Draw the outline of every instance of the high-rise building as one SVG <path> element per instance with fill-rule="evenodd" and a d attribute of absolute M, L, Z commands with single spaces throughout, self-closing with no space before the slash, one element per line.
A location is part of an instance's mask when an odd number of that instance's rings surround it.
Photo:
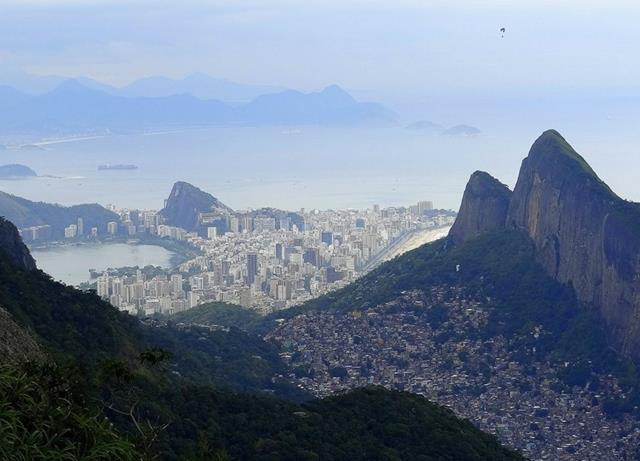
<path fill-rule="evenodd" d="M 199 303 L 200 297 L 200 293 L 192 291 L 188 291 L 188 297 L 189 307 L 192 308 L 198 305 Z"/>
<path fill-rule="evenodd" d="M 421 217 L 427 211 L 429 211 L 433 209 L 433 202 L 431 201 L 421 201 L 417 203 L 418 213 Z"/>
<path fill-rule="evenodd" d="M 171 277 L 170 281 L 171 285 L 171 294 L 175 295 L 177 297 L 181 297 L 183 292 L 183 279 L 181 274 L 172 274 Z"/>
<path fill-rule="evenodd" d="M 244 231 L 251 232 L 254 230 L 254 226 L 253 219 L 250 215 L 245 215 L 240 218 L 240 231 Z"/>
<path fill-rule="evenodd" d="M 338 271 L 333 267 L 332 268 L 331 266 L 327 268 L 326 273 L 326 282 L 329 283 L 333 283 L 342 279 L 344 275 L 343 273 Z"/>
<path fill-rule="evenodd" d="M 258 270 L 257 253 L 247 253 L 247 284 L 252 285 L 255 281 Z"/>
<path fill-rule="evenodd" d="M 118 223 L 114 221 L 112 221 L 107 223 L 107 231 L 110 235 L 114 235 L 117 233 L 118 229 Z"/>
<path fill-rule="evenodd" d="M 321 234 L 321 241 L 324 243 L 328 245 L 332 245 L 333 241 L 333 233 L 329 231 L 323 231 Z"/>
<path fill-rule="evenodd" d="M 109 297 L 109 276 L 105 273 L 97 278 L 97 295 L 104 299 Z"/>
<path fill-rule="evenodd" d="M 129 220 L 136 226 L 140 224 L 140 214 L 138 210 L 130 210 L 129 213 Z"/>
<path fill-rule="evenodd" d="M 235 216 L 230 216 L 229 219 L 229 230 L 234 233 L 239 233 L 241 225 L 240 224 L 240 220 Z"/>
<path fill-rule="evenodd" d="M 194 276 L 190 278 L 191 289 L 196 290 L 203 290 L 204 288 L 204 278 L 200 276 Z"/>
<path fill-rule="evenodd" d="M 83 218 L 79 217 L 77 220 L 77 235 L 80 236 L 84 235 L 84 227 Z"/>
<path fill-rule="evenodd" d="M 303 261 L 312 265 L 316 267 L 319 267 L 319 258 L 320 260 L 319 254 L 319 250 L 316 248 L 306 248 L 305 251 Z"/>
<path fill-rule="evenodd" d="M 273 232 L 276 228 L 276 222 L 274 218 L 270 217 L 256 217 L 253 222 L 254 226 L 254 232 Z"/>
<path fill-rule="evenodd" d="M 207 235 L 208 239 L 212 240 L 216 238 L 217 236 L 217 228 L 215 227 L 208 227 L 207 230 Z"/>
<path fill-rule="evenodd" d="M 64 228 L 64 234 L 65 238 L 75 238 L 77 235 L 77 227 L 74 223 Z"/>
<path fill-rule="evenodd" d="M 280 243 L 276 243 L 275 248 L 275 255 L 276 259 L 281 260 L 283 259 L 283 245 Z"/>
<path fill-rule="evenodd" d="M 239 301 L 241 306 L 246 307 L 250 307 L 252 303 L 252 296 L 251 289 L 247 287 L 246 287 L 241 290 L 240 289 L 239 297 Z"/>

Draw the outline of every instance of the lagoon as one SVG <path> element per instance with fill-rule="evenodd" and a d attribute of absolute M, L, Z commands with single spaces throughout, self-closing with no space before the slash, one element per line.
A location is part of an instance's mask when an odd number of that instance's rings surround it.
<path fill-rule="evenodd" d="M 36 249 L 31 252 L 38 267 L 49 274 L 55 279 L 70 285 L 77 285 L 90 280 L 89 269 L 94 269 L 101 272 L 106 269 L 127 266 L 138 266 L 142 267 L 148 265 L 171 267 L 171 259 L 176 254 L 162 247 L 154 245 L 144 245 L 120 243 L 92 243 L 90 244 L 56 246 L 43 249 Z"/>

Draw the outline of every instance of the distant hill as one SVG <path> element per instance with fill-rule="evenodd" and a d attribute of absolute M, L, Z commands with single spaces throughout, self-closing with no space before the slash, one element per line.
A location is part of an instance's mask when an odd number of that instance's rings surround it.
<path fill-rule="evenodd" d="M 189 94 L 201 99 L 215 99 L 229 103 L 234 102 L 238 103 L 251 101 L 260 95 L 282 91 L 284 89 L 276 86 L 240 84 L 226 79 L 214 78 L 202 73 L 195 73 L 180 79 L 172 79 L 160 76 L 149 77 L 137 80 L 124 87 L 118 89 L 117 93 L 124 96 L 143 97 L 164 97 L 181 94 Z"/>
<path fill-rule="evenodd" d="M 50 92 L 35 96 L 26 96 L 6 88 L 0 91 L 6 93 L 5 103 L 0 103 L 0 131 L 7 133 L 21 132 L 60 133 L 82 130 L 99 130 L 110 131 L 207 125 L 317 124 L 328 125 L 348 125 L 368 123 L 394 123 L 394 114 L 379 104 L 358 102 L 337 86 L 331 86 L 318 93 L 304 93 L 289 91 L 260 96 L 248 103 L 235 107 L 216 99 L 202 99 L 187 93 L 153 97 L 128 97 L 94 82 L 66 80 Z"/>
<path fill-rule="evenodd" d="M 4 217 L 19 228 L 46 225 L 51 225 L 51 238 L 60 239 L 64 237 L 64 228 L 72 224 L 76 224 L 78 218 L 82 218 L 85 231 L 86 233 L 93 227 L 97 227 L 101 233 L 106 233 L 107 222 L 114 221 L 118 222 L 120 218 L 116 213 L 112 212 L 97 204 L 84 204 L 67 207 L 43 202 L 34 202 L 23 198 L 0 192 L 0 216 Z"/>
<path fill-rule="evenodd" d="M 222 218 L 234 212 L 232 209 L 210 194 L 186 182 L 179 181 L 174 184 L 170 194 L 165 203 L 165 207 L 160 212 L 167 224 L 179 227 L 191 231 L 197 231 L 200 227 L 200 222 L 199 217 L 202 213 L 206 213 L 210 214 L 216 218 Z"/>
<path fill-rule="evenodd" d="M 231 304 L 215 302 L 203 304 L 179 313 L 173 314 L 170 318 L 172 322 L 202 325 L 217 325 L 225 327 L 233 327 L 248 331 L 252 330 L 254 326 L 261 318 L 255 311 Z"/>
<path fill-rule="evenodd" d="M 27 101 L 30 97 L 28 94 L 21 92 L 11 87 L 4 85 L 0 85 L 0 110 L 5 110 L 23 103 Z"/>
<path fill-rule="evenodd" d="M 13 105 L 0 112 L 0 120 L 4 131 L 55 131 L 99 129 L 137 129 L 161 126 L 220 123 L 230 118 L 231 109 L 219 101 L 204 101 L 189 95 L 179 95 L 162 98 L 129 98 L 122 96 L 116 96 L 97 89 L 88 88 L 75 80 L 69 80 L 64 82 L 51 92 L 30 98 L 22 103 Z"/>
<path fill-rule="evenodd" d="M 0 165 L 0 178 L 16 178 L 33 177 L 37 176 L 36 172 L 30 168 L 24 165 L 18 164 L 10 164 L 6 165 Z"/>
<path fill-rule="evenodd" d="M 366 122 L 381 123 L 389 123 L 394 121 L 395 115 L 392 111 L 379 104 L 358 102 L 351 96 L 337 85 L 331 85 L 319 92 L 311 93 L 303 93 L 291 90 L 260 96 L 248 104 L 239 108 L 240 119 L 250 123 L 262 124 L 267 123 L 275 123 L 292 124 L 301 123 L 324 124 L 354 124 Z"/>
<path fill-rule="evenodd" d="M 481 130 L 475 127 L 467 125 L 457 125 L 443 131 L 442 135 L 446 136 L 457 137 L 473 137 L 478 136 L 482 134 Z"/>
<path fill-rule="evenodd" d="M 274 219 L 277 229 L 284 222 L 288 222 L 288 227 L 297 226 L 299 230 L 304 230 L 304 217 L 297 213 L 271 208 L 263 208 L 246 212 L 236 212 L 212 195 L 186 182 L 180 181 L 173 185 L 170 195 L 166 200 L 164 208 L 159 212 L 164 218 L 166 224 L 183 228 L 189 231 L 195 231 L 206 237 L 208 227 L 215 227 L 221 235 L 228 230 L 229 217 L 233 216 L 237 218 L 247 217 L 251 218 L 262 217 Z"/>
<path fill-rule="evenodd" d="M 426 120 L 422 120 L 411 123 L 404 128 L 411 131 L 416 131 L 432 133 L 440 133 L 444 128 L 440 125 L 436 123 Z"/>

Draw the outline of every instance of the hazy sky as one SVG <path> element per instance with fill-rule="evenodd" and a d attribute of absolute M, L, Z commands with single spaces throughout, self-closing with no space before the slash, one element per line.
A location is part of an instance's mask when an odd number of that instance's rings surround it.
<path fill-rule="evenodd" d="M 85 75 L 113 84 L 123 84 L 142 76 L 161 74 L 177 77 L 198 71 L 243 82 L 274 84 L 303 89 L 315 89 L 334 82 L 360 92 L 417 94 L 424 90 L 453 89 L 545 87 L 570 86 L 627 86 L 639 82 L 640 3 L 628 1 L 567 1 L 521 0 L 508 2 L 488 1 L 362 1 L 346 0 L 300 1 L 88 0 L 0 0 L 0 72 L 12 67 L 40 74 Z M 500 37 L 499 27 L 507 27 L 504 39 Z"/>

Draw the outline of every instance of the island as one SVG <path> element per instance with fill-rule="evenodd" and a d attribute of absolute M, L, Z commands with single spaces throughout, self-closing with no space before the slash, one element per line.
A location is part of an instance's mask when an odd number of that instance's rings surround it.
<path fill-rule="evenodd" d="M 9 164 L 5 165 L 0 165 L 0 178 L 11 179 L 20 178 L 33 177 L 37 176 L 36 172 L 30 168 L 24 165 L 18 164 Z"/>
<path fill-rule="evenodd" d="M 135 170 L 139 168 L 135 165 L 131 164 L 104 164 L 98 166 L 98 170 Z"/>

